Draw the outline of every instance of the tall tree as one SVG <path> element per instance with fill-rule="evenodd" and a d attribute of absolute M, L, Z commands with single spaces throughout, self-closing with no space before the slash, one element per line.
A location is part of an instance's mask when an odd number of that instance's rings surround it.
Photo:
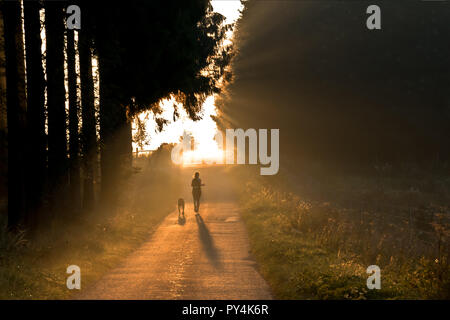
<path fill-rule="evenodd" d="M 129 114 L 155 107 L 159 100 L 172 94 L 177 95 L 182 102 L 192 118 L 197 119 L 202 103 L 207 96 L 219 90 L 218 81 L 225 72 L 225 66 L 229 61 L 228 51 L 218 55 L 219 45 L 224 38 L 227 27 L 223 25 L 223 16 L 213 12 L 209 0 L 190 1 L 147 2 L 141 1 L 132 2 L 125 5 L 108 6 L 94 5 L 90 10 L 95 17 L 93 21 L 95 27 L 94 40 L 99 60 L 100 80 L 100 127 L 101 141 L 102 191 L 110 188 L 119 171 L 117 160 L 131 153 L 131 134 L 129 134 Z M 203 72 L 206 67 L 210 67 L 207 72 Z"/>
<path fill-rule="evenodd" d="M 52 195 L 57 191 L 65 191 L 67 184 L 67 150 L 66 127 L 65 96 L 64 73 L 64 16 L 63 3 L 58 1 L 45 1 L 45 19 L 46 41 L 46 60 L 47 82 L 48 133 L 48 165 L 50 186 Z"/>
<path fill-rule="evenodd" d="M 27 160 L 28 164 L 26 168 L 28 184 L 27 185 L 28 225 L 34 225 L 37 211 L 41 206 L 43 197 L 43 191 L 46 172 L 46 144 L 45 121 L 45 81 L 42 63 L 41 45 L 40 5 L 39 1 L 24 1 L 24 18 L 27 72 L 27 145 Z"/>
<path fill-rule="evenodd" d="M 101 156 L 101 196 L 103 204 L 109 203 L 114 208 L 114 202 L 117 198 L 117 191 L 116 184 L 122 173 L 121 168 L 123 159 L 125 155 L 123 151 L 126 144 L 126 137 L 125 137 L 127 126 L 127 117 L 125 108 L 116 97 L 120 92 L 111 79 L 116 76 L 114 74 L 114 69 L 110 67 L 108 59 L 105 55 L 99 53 L 100 87 L 100 122 Z"/>
<path fill-rule="evenodd" d="M 2 200 L 6 200 L 7 194 L 7 116 L 6 93 L 6 84 L 5 63 L 4 40 L 4 34 L 3 13 L 0 9 L 0 196 Z"/>
<path fill-rule="evenodd" d="M 12 229 L 16 228 L 24 217 L 26 212 L 26 201 L 25 172 L 24 174 L 25 163 L 26 121 L 25 69 L 24 62 L 23 37 L 21 19 L 21 7 L 19 1 L 8 1 L 2 3 L 5 37 L 6 82 L 7 98 L 8 144 L 8 227 Z"/>
<path fill-rule="evenodd" d="M 81 136 L 83 163 L 83 208 L 89 210 L 93 208 L 94 202 L 94 172 L 96 169 L 96 152 L 97 148 L 96 129 L 94 98 L 94 85 L 92 71 L 92 39 L 88 29 L 90 24 L 84 24 L 82 29 L 79 32 L 79 46 L 80 68 L 81 95 L 82 115 L 82 123 Z M 84 13 L 88 11 L 82 9 Z"/>
<path fill-rule="evenodd" d="M 120 12 L 123 22 L 115 36 L 119 38 L 120 50 L 116 50 L 115 54 L 120 56 L 116 70 L 115 84 L 122 90 L 123 105 L 129 106 L 130 112 L 134 113 L 156 107 L 160 99 L 173 94 L 182 102 L 186 110 L 193 119 L 198 119 L 200 109 L 206 97 L 220 91 L 220 84 L 227 74 L 227 67 L 232 56 L 230 50 L 222 49 L 221 43 L 224 39 L 226 32 L 232 26 L 224 24 L 224 16 L 214 12 L 209 0 L 194 0 L 190 1 L 147 2 L 133 2 Z"/>
<path fill-rule="evenodd" d="M 117 77 L 120 76 L 121 59 L 123 58 L 120 53 L 122 50 L 120 33 L 124 23 L 128 23 L 132 21 L 127 14 L 127 6 L 123 5 L 118 8 L 115 6 L 109 6 L 105 8 L 99 7 L 95 7 L 95 35 L 94 39 L 97 51 L 100 76 L 100 135 L 101 157 L 101 197 L 103 204 L 107 204 L 114 208 L 114 202 L 117 197 L 117 188 L 115 184 L 121 177 L 123 161 L 125 155 L 127 130 L 127 111 L 124 104 L 123 91 L 118 84 Z M 131 152 L 131 140 L 129 143 Z"/>
<path fill-rule="evenodd" d="M 68 87 L 69 109 L 69 148 L 70 164 L 69 162 L 70 170 L 70 196 L 74 211 L 79 211 L 81 206 L 80 191 L 80 178 L 79 155 L 79 139 L 78 128 L 79 124 L 78 117 L 78 107 L 77 84 L 76 62 L 76 58 L 74 30 L 67 30 L 67 55 Z"/>

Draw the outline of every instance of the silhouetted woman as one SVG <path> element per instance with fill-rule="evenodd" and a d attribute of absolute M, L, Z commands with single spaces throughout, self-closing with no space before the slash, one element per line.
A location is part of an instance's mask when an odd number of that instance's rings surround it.
<path fill-rule="evenodd" d="M 195 175 L 191 183 L 192 188 L 192 192 L 194 201 L 194 210 L 197 214 L 198 213 L 200 204 L 201 191 L 201 187 L 205 185 L 201 183 L 201 179 L 199 177 L 199 172 L 195 172 Z"/>

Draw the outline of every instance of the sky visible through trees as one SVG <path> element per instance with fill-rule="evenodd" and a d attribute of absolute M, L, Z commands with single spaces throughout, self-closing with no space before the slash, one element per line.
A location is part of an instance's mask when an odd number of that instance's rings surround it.
<path fill-rule="evenodd" d="M 21 225 L 34 226 L 56 216 L 64 218 L 63 209 L 70 203 L 71 213 L 92 208 L 95 200 L 113 207 L 119 191 L 115 183 L 123 180 L 130 168 L 133 148 L 132 118 L 144 111 L 157 114 L 155 121 L 160 132 L 170 121 L 164 118 L 164 99 L 173 99 L 177 104 L 177 110 L 172 109 L 172 120 L 176 118 L 207 121 L 207 125 L 196 125 L 211 133 L 215 129 L 212 118 L 216 112 L 213 97 L 229 79 L 230 74 L 232 23 L 240 12 L 235 5 L 230 20 L 216 11 L 209 0 L 199 0 L 188 2 L 151 2 L 137 1 L 107 5 L 97 2 L 79 0 L 72 3 L 65 1 L 8 1 L 0 3 L 2 8 L 6 82 L 2 83 L 2 92 L 6 92 L 6 103 L 2 102 L 2 112 L 7 109 L 7 127 L 2 127 L 2 145 L 7 146 L 7 152 L 2 153 L 2 165 L 8 163 L 7 170 L 3 174 L 8 184 L 8 226 L 15 229 Z M 80 30 L 72 30 L 66 20 L 72 17 L 69 5 L 77 6 L 82 17 Z M 229 13 L 229 4 L 236 4 L 240 7 L 240 2 L 229 2 L 224 13 Z M 176 127 L 182 127 L 184 122 L 178 121 Z"/>
<path fill-rule="evenodd" d="M 218 129 L 217 124 L 212 117 L 216 117 L 219 111 L 216 106 L 215 99 L 215 95 L 210 95 L 203 104 L 201 112 L 202 119 L 194 122 L 183 109 L 181 103 L 179 103 L 172 97 L 164 99 L 160 102 L 161 114 L 156 114 L 151 111 L 146 111 L 139 114 L 133 123 L 133 133 L 134 137 L 133 146 L 133 150 L 147 151 L 156 150 L 162 143 L 178 143 L 184 132 L 190 134 L 194 140 L 196 144 L 194 155 L 197 161 L 212 156 L 218 156 L 223 152 L 221 147 L 214 141 L 214 137 Z M 233 24 L 239 19 L 244 6 L 239 0 L 225 1 L 217 0 L 211 2 L 214 11 L 224 15 L 226 24 Z M 234 30 L 227 31 L 227 36 L 222 45 L 227 46 L 232 44 Z M 167 121 L 161 131 L 158 127 L 158 120 L 163 119 Z M 180 114 L 178 118 L 174 119 L 174 106 Z"/>

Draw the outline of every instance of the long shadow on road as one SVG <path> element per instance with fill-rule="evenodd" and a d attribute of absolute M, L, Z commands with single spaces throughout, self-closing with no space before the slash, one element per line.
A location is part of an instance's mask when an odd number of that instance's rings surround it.
<path fill-rule="evenodd" d="M 196 220 L 198 227 L 199 233 L 199 237 L 202 244 L 204 250 L 208 258 L 211 262 L 216 268 L 221 268 L 220 256 L 218 251 L 214 244 L 214 242 L 209 231 L 202 218 L 200 214 L 196 214 Z"/>

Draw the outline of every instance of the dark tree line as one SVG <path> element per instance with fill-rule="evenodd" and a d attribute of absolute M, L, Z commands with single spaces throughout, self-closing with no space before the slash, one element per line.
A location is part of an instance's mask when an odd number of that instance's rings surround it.
<path fill-rule="evenodd" d="M 99 199 L 112 206 L 119 190 L 117 184 L 131 166 L 131 117 L 141 111 L 156 108 L 160 99 L 173 95 L 182 102 L 192 118 L 197 118 L 202 103 L 207 96 L 220 90 L 218 85 L 221 79 L 228 77 L 226 68 L 231 56 L 230 52 L 219 49 L 228 26 L 224 25 L 222 15 L 213 12 L 209 0 L 181 1 L 137 1 L 110 3 L 79 0 L 75 1 L 23 1 L 23 8 L 20 1 L 2 1 L 6 87 L 8 177 L 8 225 L 12 230 L 22 225 L 30 229 L 57 216 L 62 217 L 94 209 L 96 202 L 96 172 L 100 171 L 101 194 Z M 71 3 L 81 7 L 81 30 L 66 29 L 67 8 Z M 100 95 L 98 111 L 95 104 L 93 65 L 94 58 L 98 61 Z M 43 55 L 40 48 L 44 43 L 46 50 Z M 45 31 L 45 38 L 41 38 L 42 25 Z M 100 128 L 99 137 L 96 128 L 98 123 Z M 26 32 L 23 36 L 22 23 Z M 41 14 L 46 18 L 41 22 Z"/>
<path fill-rule="evenodd" d="M 23 37 L 20 17 L 21 12 L 19 3 L 12 2 L 3 4 L 4 36 L 6 87 L 7 117 L 8 133 L 8 222 L 9 226 L 14 226 L 18 224 L 21 218 L 26 216 L 26 205 L 25 174 L 26 162 L 24 148 L 26 140 L 26 111 L 25 76 L 23 41 Z"/>

